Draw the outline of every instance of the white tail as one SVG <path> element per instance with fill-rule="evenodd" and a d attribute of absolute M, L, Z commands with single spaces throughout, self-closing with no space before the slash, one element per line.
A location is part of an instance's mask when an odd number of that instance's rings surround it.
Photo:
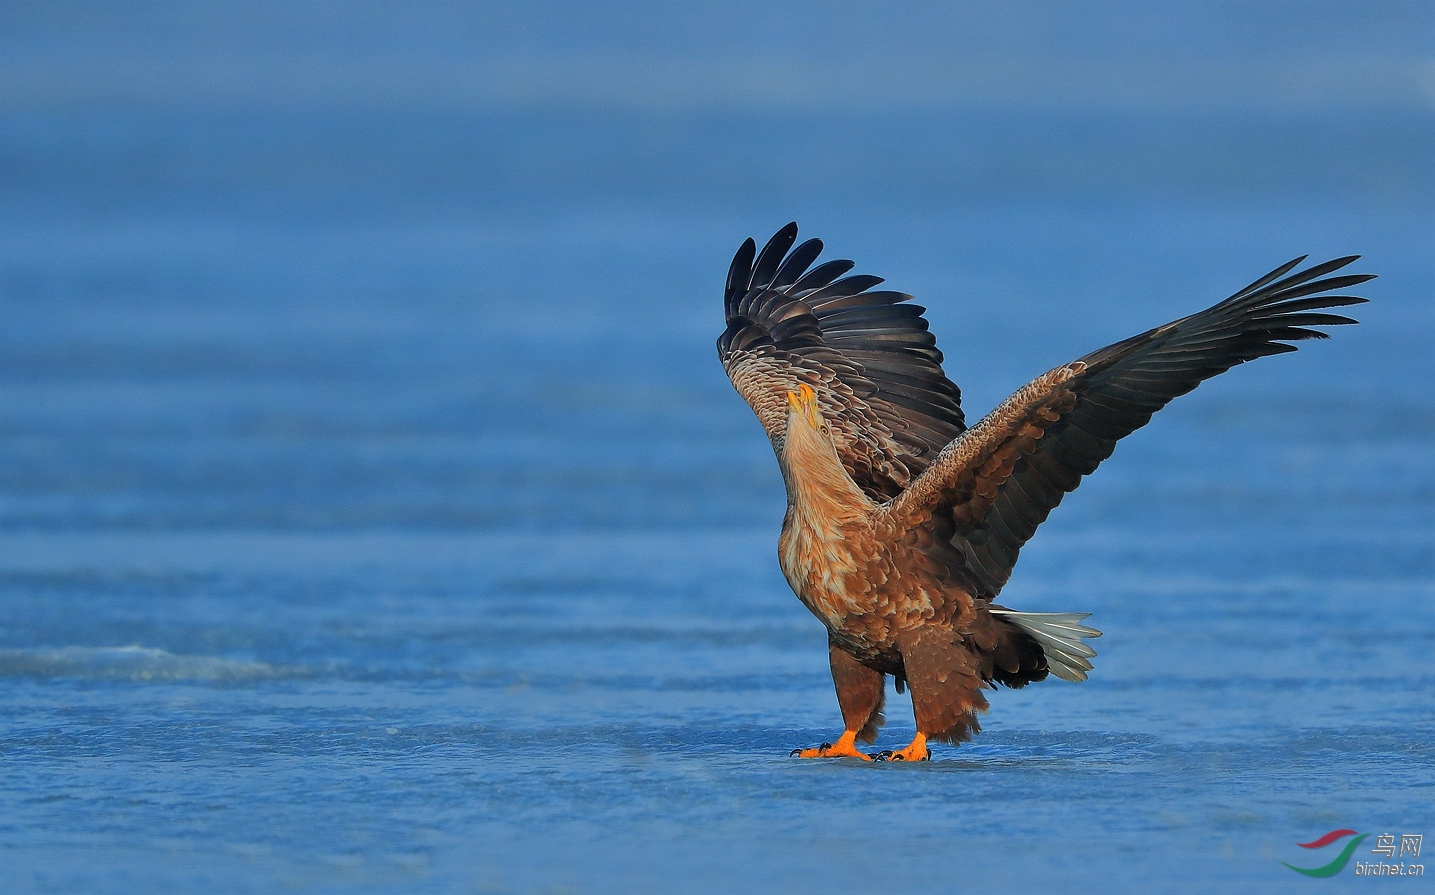
<path fill-rule="evenodd" d="M 1090 660 L 1097 652 L 1081 641 L 1086 638 L 1101 637 L 1101 631 L 1079 624 L 1091 613 L 1035 613 L 993 608 L 991 614 L 1004 617 L 1033 637 L 1041 647 L 1047 659 L 1050 671 L 1061 679 L 1074 682 L 1084 680 L 1092 667 Z"/>

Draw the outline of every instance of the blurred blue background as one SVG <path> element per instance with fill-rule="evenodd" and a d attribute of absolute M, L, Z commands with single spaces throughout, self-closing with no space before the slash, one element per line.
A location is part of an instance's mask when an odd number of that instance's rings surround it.
<path fill-rule="evenodd" d="M 1434 834 L 1435 412 L 1428 347 L 1435 332 L 1435 7 L 1427 3 L 390 4 L 5 3 L 0 8 L 0 882 L 4 892 L 572 892 L 958 890 L 1302 891 L 1313 883 L 1279 865 L 1315 866 L 1332 856 L 1293 847 L 1331 829 Z M 791 221 L 923 303 L 974 419 L 1033 374 L 1216 301 L 1292 256 L 1365 253 L 1362 323 L 1297 353 L 1235 370 L 1166 410 L 1066 501 L 1026 550 L 1004 601 L 1023 610 L 1088 610 L 1105 635 L 1093 680 L 995 694 L 983 736 L 925 766 L 857 767 L 785 757 L 839 731 L 820 628 L 790 594 L 775 565 L 783 488 L 765 437 L 716 364 L 722 281 L 736 245 Z M 884 749 L 911 736 L 908 701 L 891 693 Z"/>

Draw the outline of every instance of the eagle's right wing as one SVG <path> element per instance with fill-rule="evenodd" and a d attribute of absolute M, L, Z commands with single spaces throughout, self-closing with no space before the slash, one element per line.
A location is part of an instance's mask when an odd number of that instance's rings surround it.
<path fill-rule="evenodd" d="M 941 357 L 919 307 L 904 293 L 871 290 L 883 280 L 874 276 L 843 276 L 854 266 L 849 260 L 830 261 L 808 270 L 821 252 L 822 243 L 814 238 L 796 246 L 797 224 L 789 224 L 772 237 L 760 254 L 751 238 L 743 243 L 732 263 L 725 291 L 726 329 L 717 342 L 720 359 L 734 386 L 753 409 L 780 457 L 786 435 L 787 395 L 805 384 L 813 388 L 843 464 L 858 486 L 879 502 L 898 494 L 964 426 L 959 389 L 942 373 Z"/>

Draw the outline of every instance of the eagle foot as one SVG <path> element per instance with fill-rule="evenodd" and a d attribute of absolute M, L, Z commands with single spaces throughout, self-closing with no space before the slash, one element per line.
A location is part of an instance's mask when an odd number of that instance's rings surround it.
<path fill-rule="evenodd" d="M 918 758 L 912 759 L 907 758 L 904 754 L 905 750 L 885 750 L 874 756 L 874 760 L 880 762 L 926 761 L 932 760 L 929 752 Z"/>
<path fill-rule="evenodd" d="M 795 749 L 790 752 L 790 757 L 809 758 L 858 758 L 865 761 L 870 761 L 871 757 L 855 748 L 856 731 L 846 731 L 836 744 L 830 743 L 822 743 L 818 748 L 800 749 Z"/>
<path fill-rule="evenodd" d="M 875 755 L 875 760 L 889 762 L 910 761 L 930 761 L 932 755 L 926 745 L 926 736 L 919 732 L 910 745 L 900 750 L 885 750 Z"/>

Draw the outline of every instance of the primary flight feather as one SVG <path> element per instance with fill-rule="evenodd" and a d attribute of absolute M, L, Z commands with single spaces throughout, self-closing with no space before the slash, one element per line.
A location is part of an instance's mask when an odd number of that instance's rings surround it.
<path fill-rule="evenodd" d="M 904 293 L 874 290 L 882 278 L 849 274 L 854 263 L 843 260 L 814 265 L 823 247 L 818 239 L 796 244 L 796 223 L 780 229 L 760 252 L 749 238 L 732 261 L 724 297 L 727 326 L 716 346 L 734 387 L 755 411 L 777 454 L 789 497 L 779 545 L 779 563 L 794 592 L 828 630 L 830 666 L 846 730 L 835 743 L 793 752 L 803 757 L 870 757 L 856 749 L 856 741 L 873 742 L 880 727 L 886 674 L 911 689 L 918 734 L 909 746 L 878 755 L 891 760 L 926 760 L 929 741 L 964 742 L 980 729 L 976 715 L 988 707 L 982 691 L 1000 684 L 1017 688 L 1054 674 L 1070 681 L 1085 679 L 1095 653 L 1084 641 L 1100 633 L 1081 623 L 1086 613 L 1026 613 L 995 604 L 1023 545 L 1055 506 L 1156 411 L 1209 378 L 1251 359 L 1296 350 L 1291 342 L 1327 336 L 1316 328 L 1356 322 L 1322 310 L 1362 303 L 1364 298 L 1330 293 L 1367 281 L 1372 275 L 1332 275 L 1359 256 L 1339 258 L 1292 273 L 1305 259 L 1291 261 L 1207 310 L 1101 349 L 1033 379 L 972 427 L 966 427 L 958 387 L 947 378 L 921 308 Z"/>

